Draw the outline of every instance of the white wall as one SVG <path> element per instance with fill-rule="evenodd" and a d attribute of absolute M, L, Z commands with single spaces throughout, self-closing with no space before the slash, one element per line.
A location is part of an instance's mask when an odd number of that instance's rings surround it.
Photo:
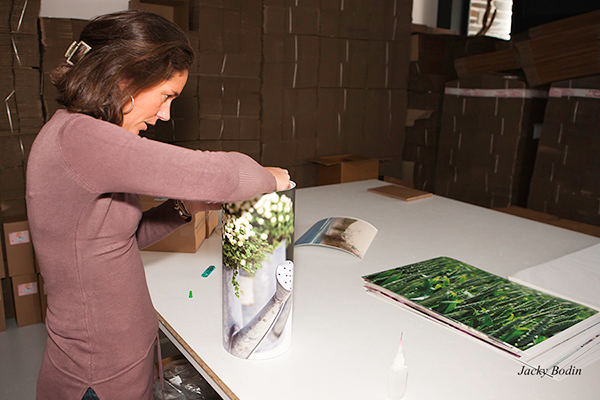
<path fill-rule="evenodd" d="M 96 16 L 112 12 L 128 9 L 128 0 L 41 0 L 40 17 L 66 18 L 85 19 L 90 19 Z"/>
<path fill-rule="evenodd" d="M 40 17 L 68 18 L 89 19 L 93 17 L 111 12 L 123 10 L 128 8 L 128 0 L 41 0 L 41 4 Z M 438 0 L 413 0 L 413 8 L 412 17 L 413 23 L 427 25 L 435 28 L 437 19 Z"/>
<path fill-rule="evenodd" d="M 412 22 L 416 24 L 420 24 L 425 25 L 432 27 L 437 27 L 438 0 L 413 0 Z"/>

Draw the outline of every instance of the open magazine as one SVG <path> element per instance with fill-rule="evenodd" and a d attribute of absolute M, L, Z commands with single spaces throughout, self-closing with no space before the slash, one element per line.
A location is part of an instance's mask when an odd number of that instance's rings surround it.
<path fill-rule="evenodd" d="M 502 350 L 533 368 L 543 368 L 549 376 L 563 376 L 566 368 L 581 368 L 598 358 L 600 347 L 600 314 L 596 309 L 508 280 L 449 257 L 440 257 L 368 275 L 362 277 L 367 291 L 392 301 L 437 322 L 459 330 Z"/>
<path fill-rule="evenodd" d="M 345 251 L 362 259 L 369 247 L 378 230 L 374 226 L 363 220 L 347 217 L 329 217 L 321 220 L 312 225 L 300 238 L 296 240 L 295 246 L 310 245 L 323 246 L 337 249 Z"/>

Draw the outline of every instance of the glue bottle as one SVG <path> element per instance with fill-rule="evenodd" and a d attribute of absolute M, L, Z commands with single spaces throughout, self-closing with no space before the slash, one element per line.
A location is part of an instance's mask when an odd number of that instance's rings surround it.
<path fill-rule="evenodd" d="M 401 335 L 399 347 L 388 375 L 388 383 L 387 400 L 399 400 L 404 397 L 406 389 L 408 371 L 403 352 L 402 339 L 402 335 Z"/>

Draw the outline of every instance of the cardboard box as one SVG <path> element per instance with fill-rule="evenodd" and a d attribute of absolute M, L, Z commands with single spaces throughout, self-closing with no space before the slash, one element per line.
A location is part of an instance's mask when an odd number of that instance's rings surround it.
<path fill-rule="evenodd" d="M 490 208 L 505 207 L 512 205 L 525 206 L 527 200 L 538 141 L 535 135 L 537 125 L 543 120 L 547 91 L 530 88 L 520 76 L 500 74 L 476 74 L 447 83 L 443 102 L 441 124 L 437 155 L 434 193 Z"/>
<path fill-rule="evenodd" d="M 28 221 L 9 220 L 3 224 L 4 232 L 6 255 L 8 271 L 9 276 L 13 276 L 29 274 L 35 272 L 34 255 Z"/>
<path fill-rule="evenodd" d="M 183 0 L 173 1 L 169 0 L 129 0 L 129 9 L 135 9 L 149 11 L 158 14 L 179 25 L 182 29 L 187 30 L 189 29 L 189 0 Z"/>
<path fill-rule="evenodd" d="M 5 331 L 6 329 L 6 321 L 4 307 L 4 296 L 1 284 L 0 287 L 0 332 Z"/>
<path fill-rule="evenodd" d="M 194 253 L 196 252 L 206 237 L 206 231 L 205 212 L 199 212 L 193 216 L 191 221 L 185 224 L 160 241 L 144 249 L 146 251 L 160 251 L 171 252 Z M 167 199 L 140 195 L 140 201 L 142 206 L 142 210 L 145 211 L 161 204 Z"/>
<path fill-rule="evenodd" d="M 219 219 L 219 211 L 215 210 L 211 210 L 206 212 L 205 220 L 206 226 L 206 236 L 208 239 L 212 233 L 218 225 Z"/>
<path fill-rule="evenodd" d="M 318 164 L 318 185 L 323 185 L 349 182 L 372 179 L 378 179 L 379 171 L 379 161 L 378 159 L 349 154 L 347 155 L 329 156 L 309 159 L 308 161 Z"/>
<path fill-rule="evenodd" d="M 47 308 L 47 294 L 42 275 L 38 273 L 38 286 L 40 298 L 40 302 L 42 318 L 42 322 L 44 322 L 44 324 L 46 320 Z"/>
<path fill-rule="evenodd" d="M 600 103 L 597 93 L 600 88 L 600 74 L 581 78 L 563 81 L 553 82 L 550 88 L 549 97 L 541 130 L 533 174 L 531 180 L 527 207 L 538 211 L 550 213 L 564 219 L 600 226 L 600 215 L 598 211 L 600 204 L 600 164 L 595 156 L 600 145 L 600 138 L 598 134 Z"/>
<path fill-rule="evenodd" d="M 38 279 L 36 273 L 21 275 L 11 277 L 12 282 L 13 296 L 15 308 L 15 314 L 17 326 L 21 327 L 42 322 L 42 317 Z"/>

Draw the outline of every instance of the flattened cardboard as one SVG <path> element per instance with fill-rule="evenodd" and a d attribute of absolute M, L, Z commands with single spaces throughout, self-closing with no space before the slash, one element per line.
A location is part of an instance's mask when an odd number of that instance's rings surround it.
<path fill-rule="evenodd" d="M 15 308 L 15 315 L 17 326 L 21 327 L 42 322 L 42 316 L 39 290 L 37 274 L 36 273 L 22 275 L 11 277 L 12 282 L 13 296 Z"/>
<path fill-rule="evenodd" d="M 405 201 L 412 201 L 421 199 L 433 196 L 433 194 L 415 189 L 407 187 L 395 185 L 389 185 L 380 187 L 368 189 L 369 192 L 375 193 Z"/>
<path fill-rule="evenodd" d="M 8 271 L 8 276 L 14 276 L 35 273 L 34 255 L 28 221 L 22 221 L 6 222 L 3 224 L 4 232 L 6 255 Z"/>

